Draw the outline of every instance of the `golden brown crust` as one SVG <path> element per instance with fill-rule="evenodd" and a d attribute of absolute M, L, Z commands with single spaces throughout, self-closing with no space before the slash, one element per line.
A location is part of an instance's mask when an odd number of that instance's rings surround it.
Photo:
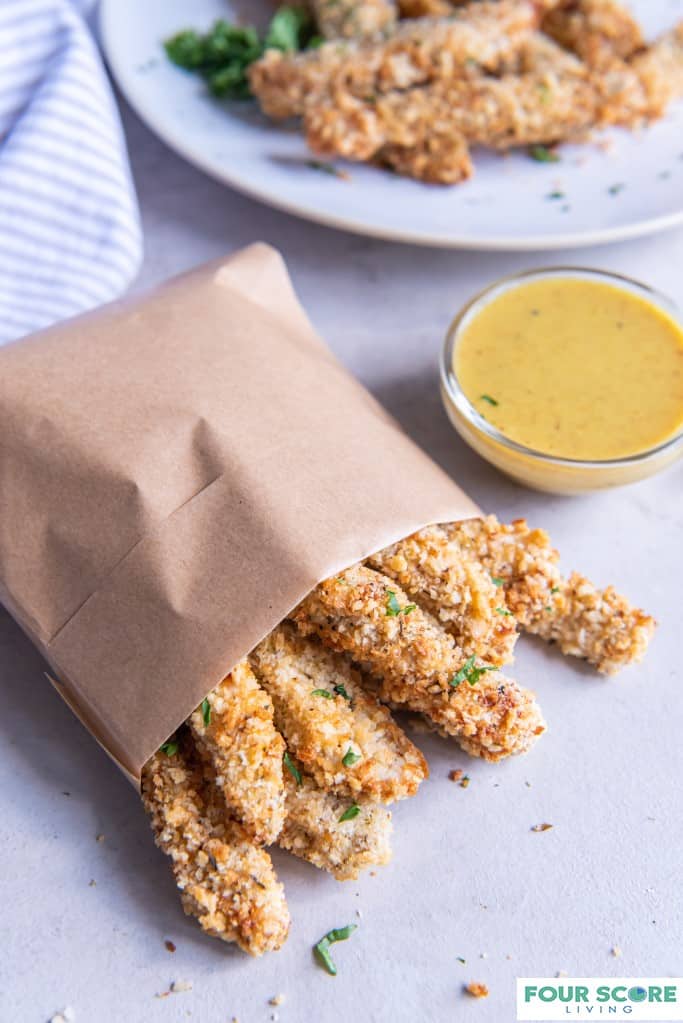
<path fill-rule="evenodd" d="M 282 848 L 330 873 L 338 880 L 355 879 L 363 869 L 388 863 L 391 858 L 391 813 L 376 803 L 358 800 L 360 812 L 346 821 L 339 820 L 353 805 L 348 798 L 320 789 L 309 775 L 302 773 L 300 785 L 291 777 L 286 778 L 286 799 L 287 813 L 284 826 L 278 841 Z"/>
<path fill-rule="evenodd" d="M 328 650 L 315 640 L 302 637 L 290 623 L 276 628 L 253 652 L 251 658 L 255 670 L 274 703 L 277 726 L 285 737 L 288 748 L 322 788 L 333 789 L 341 795 L 365 798 L 386 803 L 414 795 L 420 783 L 429 773 L 423 756 L 393 720 L 389 711 L 362 688 L 359 672 L 351 667 L 345 658 Z M 350 749 L 359 759 L 345 766 L 344 758 Z"/>
<path fill-rule="evenodd" d="M 251 90 L 268 116 L 277 119 L 301 115 L 310 104 L 332 96 L 338 103 L 345 96 L 368 99 L 393 90 L 403 90 L 429 82 L 451 79 L 470 63 L 493 72 L 512 57 L 528 34 L 539 22 L 538 6 L 530 0 L 481 0 L 461 8 L 456 19 L 427 18 L 403 23 L 385 40 L 358 43 L 330 42 L 303 54 L 289 55 L 270 49 L 248 69 Z"/>
<path fill-rule="evenodd" d="M 356 566 L 339 577 L 329 579 L 316 588 L 297 608 L 293 616 L 303 634 L 315 634 L 332 649 L 347 653 L 378 680 L 381 700 L 427 715 L 443 733 L 451 734 L 467 752 L 492 761 L 527 749 L 546 727 L 532 694 L 495 672 L 483 671 L 473 685 L 457 677 L 466 666 L 467 657 L 438 622 L 411 601 L 407 594 L 391 579 L 363 566 Z M 391 593 L 402 610 L 396 614 L 389 614 Z M 471 666 L 486 667 L 480 660 Z"/>
<path fill-rule="evenodd" d="M 592 68 L 602 68 L 608 65 L 615 59 L 626 60 L 644 47 L 644 40 L 639 26 L 625 6 L 616 0 L 563 0 L 545 15 L 541 28 L 561 45 L 575 53 Z"/>
<path fill-rule="evenodd" d="M 611 587 L 601 591 L 582 576 L 574 572 L 566 581 L 559 570 L 559 555 L 544 530 L 530 528 L 524 519 L 516 520 L 509 525 L 499 523 L 495 515 L 446 526 L 447 531 L 476 556 L 491 575 L 502 579 L 508 605 L 524 630 L 558 643 L 563 653 L 586 658 L 602 674 L 613 674 L 629 664 L 642 660 L 656 626 L 653 618 L 631 604 Z"/>
<path fill-rule="evenodd" d="M 503 665 L 512 661 L 517 634 L 516 622 L 490 575 L 476 558 L 471 557 L 441 525 L 430 526 L 368 558 L 368 564 L 397 582 L 410 597 L 436 618 L 453 637 L 466 656 L 474 654 L 492 664 Z"/>
<path fill-rule="evenodd" d="M 142 779 L 142 796 L 159 848 L 170 857 L 185 911 L 195 917 L 206 932 L 227 942 L 235 942 L 244 950 L 255 956 L 281 947 L 287 936 L 290 920 L 282 885 L 278 882 L 269 856 L 264 850 L 254 845 L 240 826 L 228 820 L 222 806 L 189 742 L 185 739 L 172 757 L 160 751 L 146 764 Z"/>
<path fill-rule="evenodd" d="M 216 775 L 216 782 L 222 793 L 229 811 L 259 844 L 269 844 L 275 841 L 284 821 L 284 790 L 282 759 L 285 749 L 284 741 L 275 728 L 273 705 L 270 697 L 259 685 L 247 661 L 242 661 L 233 670 L 206 698 L 211 723 L 205 725 L 203 705 L 191 715 L 188 721 L 196 741 L 212 762 Z"/>
<path fill-rule="evenodd" d="M 391 28 L 397 19 L 397 9 L 394 0 L 311 0 L 311 6 L 320 34 L 329 39 L 342 38 L 355 39 L 373 36 Z"/>

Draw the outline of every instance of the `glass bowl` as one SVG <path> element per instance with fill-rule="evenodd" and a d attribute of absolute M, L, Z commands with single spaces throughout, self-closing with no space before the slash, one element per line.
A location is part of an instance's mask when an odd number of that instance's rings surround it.
<path fill-rule="evenodd" d="M 618 274 L 594 269 L 571 267 L 554 267 L 528 271 L 501 279 L 478 294 L 460 311 L 448 330 L 440 360 L 440 383 L 442 399 L 451 423 L 466 443 L 482 457 L 512 478 L 536 490 L 570 495 L 610 488 L 642 480 L 666 468 L 683 454 L 683 428 L 665 441 L 652 448 L 618 459 L 593 461 L 554 456 L 525 446 L 507 437 L 483 417 L 464 394 L 454 369 L 454 356 L 463 330 L 487 304 L 506 291 L 528 282 L 550 277 L 570 277 L 599 281 L 636 294 L 669 315 L 683 328 L 679 310 L 671 300 L 642 283 Z"/>

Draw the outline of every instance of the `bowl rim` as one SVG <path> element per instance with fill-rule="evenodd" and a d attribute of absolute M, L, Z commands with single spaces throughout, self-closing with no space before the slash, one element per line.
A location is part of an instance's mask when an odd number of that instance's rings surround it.
<path fill-rule="evenodd" d="M 455 373 L 453 357 L 459 334 L 464 326 L 489 302 L 499 295 L 532 279 L 548 277 L 581 277 L 600 280 L 645 297 L 673 318 L 683 333 L 683 320 L 680 309 L 671 298 L 649 285 L 627 275 L 602 269 L 573 265 L 559 265 L 529 269 L 500 277 L 477 293 L 459 310 L 449 327 L 441 351 L 439 368 L 442 388 L 450 402 L 469 426 L 510 451 L 547 465 L 570 469 L 592 469 L 601 470 L 636 466 L 683 446 L 683 424 L 673 436 L 651 448 L 615 459 L 584 459 L 553 455 L 525 445 L 508 437 L 485 419 L 465 395 Z"/>

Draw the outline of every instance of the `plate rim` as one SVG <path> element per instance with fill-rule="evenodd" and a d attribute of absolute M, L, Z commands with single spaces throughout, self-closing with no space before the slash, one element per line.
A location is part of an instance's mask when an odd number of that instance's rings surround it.
<path fill-rule="evenodd" d="M 177 133 L 156 121 L 136 86 L 137 80 L 130 73 L 125 61 L 120 60 L 117 47 L 112 44 L 114 12 L 123 10 L 121 0 L 101 0 L 98 12 L 98 30 L 103 53 L 112 76 L 126 100 L 148 129 L 173 151 L 214 180 L 251 199 L 290 215 L 330 228 L 390 242 L 440 249 L 503 252 L 550 251 L 582 247 L 594 247 L 660 233 L 683 225 L 683 205 L 678 211 L 617 226 L 545 236 L 529 235 L 523 237 L 495 236 L 483 239 L 471 236 L 444 235 L 381 227 L 347 216 L 340 216 L 300 203 L 280 198 L 266 187 L 255 185 L 241 175 L 218 167 L 185 142 L 181 130 Z"/>

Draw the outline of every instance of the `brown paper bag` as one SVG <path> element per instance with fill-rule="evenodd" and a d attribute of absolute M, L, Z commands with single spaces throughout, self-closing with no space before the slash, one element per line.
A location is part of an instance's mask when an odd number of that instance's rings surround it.
<path fill-rule="evenodd" d="M 49 661 L 64 698 L 121 768 L 137 783 L 145 761 L 240 658 L 252 649 L 319 581 L 427 524 L 473 516 L 479 509 L 410 440 L 371 396 L 339 365 L 314 332 L 296 298 L 280 255 L 265 245 L 257 245 L 176 279 L 143 298 L 118 302 L 0 350 L 0 598 Z"/>

